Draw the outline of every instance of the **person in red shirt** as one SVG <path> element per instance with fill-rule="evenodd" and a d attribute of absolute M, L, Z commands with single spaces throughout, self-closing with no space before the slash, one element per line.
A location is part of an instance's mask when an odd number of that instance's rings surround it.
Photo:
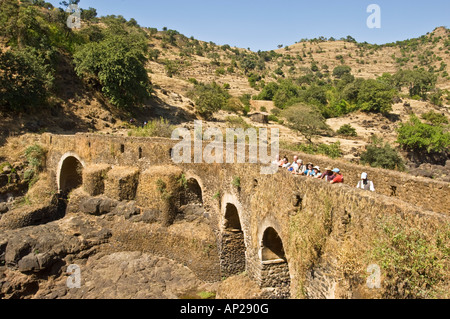
<path fill-rule="evenodd" d="M 332 177 L 330 182 L 331 184 L 342 183 L 344 182 L 344 178 L 339 169 L 338 170 L 337 168 L 332 171 L 334 173 Z"/>

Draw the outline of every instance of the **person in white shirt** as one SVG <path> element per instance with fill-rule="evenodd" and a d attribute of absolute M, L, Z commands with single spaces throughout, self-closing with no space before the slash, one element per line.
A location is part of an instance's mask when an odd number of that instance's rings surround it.
<path fill-rule="evenodd" d="M 361 180 L 358 183 L 357 188 L 373 192 L 375 192 L 375 190 L 374 185 L 372 181 L 368 179 L 368 174 L 364 172 L 361 176 Z"/>

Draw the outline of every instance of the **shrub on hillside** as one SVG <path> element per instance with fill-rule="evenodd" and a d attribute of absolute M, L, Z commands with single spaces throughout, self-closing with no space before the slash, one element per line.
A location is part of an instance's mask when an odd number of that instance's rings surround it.
<path fill-rule="evenodd" d="M 341 135 L 346 136 L 356 137 L 357 135 L 356 129 L 349 124 L 344 124 L 346 125 L 341 126 L 337 132 L 337 134 Z"/>
<path fill-rule="evenodd" d="M 366 147 L 366 151 L 362 154 L 360 159 L 362 164 L 368 164 L 373 167 L 377 167 L 394 170 L 405 171 L 405 166 L 404 161 L 397 151 L 387 142 L 383 144 L 383 141 L 380 139 L 374 138 L 371 144 Z"/>
<path fill-rule="evenodd" d="M 429 111 L 429 112 L 423 114 L 422 117 L 422 118 L 431 124 L 436 126 L 441 125 L 449 124 L 449 122 L 446 116 L 443 114 L 438 113 L 433 111 Z"/>
<path fill-rule="evenodd" d="M 386 84 L 376 80 L 370 79 L 363 82 L 360 88 L 358 95 L 358 101 L 363 111 L 381 113 L 385 114 L 389 113 L 392 109 L 393 102 L 393 98 L 396 92 L 393 90 Z"/>
<path fill-rule="evenodd" d="M 138 127 L 133 129 L 128 132 L 128 136 L 145 137 L 158 137 L 171 138 L 173 130 L 177 127 L 171 125 L 169 121 L 163 118 L 159 118 L 161 119 L 156 119 L 149 122 L 146 126 L 142 127 Z"/>
<path fill-rule="evenodd" d="M 51 87 L 53 78 L 51 74 L 41 58 L 37 54 L 35 50 L 30 48 L 25 48 L 21 50 L 11 50 L 4 52 L 0 51 L 0 108 L 23 111 L 30 107 L 35 107 L 45 102 L 47 95 L 47 90 Z"/>
<path fill-rule="evenodd" d="M 450 235 L 450 228 L 444 226 L 443 230 L 438 230 L 432 238 L 428 237 L 418 228 L 408 228 L 397 218 L 389 219 L 383 217 L 380 221 L 380 235 L 374 242 L 375 246 L 371 251 L 371 256 L 381 268 L 383 275 L 384 298 L 406 299 L 448 297 L 448 290 L 446 286 L 448 275 L 448 262 Z"/>
<path fill-rule="evenodd" d="M 405 123 L 401 123 L 398 129 L 398 138 L 397 142 L 406 149 L 412 151 L 422 153 L 450 153 L 450 133 L 444 129 L 444 126 L 440 125 L 432 125 L 424 123 L 415 115 L 411 115 L 409 122 Z"/>
<path fill-rule="evenodd" d="M 218 84 L 214 82 L 210 84 L 199 83 L 193 87 L 187 94 L 189 98 L 193 99 L 197 113 L 204 118 L 208 119 L 216 112 L 227 107 L 230 96 L 228 92 Z"/>
<path fill-rule="evenodd" d="M 287 126 L 303 135 L 307 140 L 312 145 L 312 137 L 331 131 L 330 127 L 326 124 L 325 120 L 318 109 L 315 107 L 302 104 L 299 104 L 292 106 L 282 112 L 281 116 L 287 120 Z"/>
<path fill-rule="evenodd" d="M 112 104 L 120 108 L 128 108 L 141 105 L 150 95 L 151 89 L 150 81 L 145 66 L 146 59 L 145 55 L 146 51 L 145 38 L 138 35 L 120 34 L 115 35 L 111 35 L 101 42 L 92 42 L 80 47 L 74 55 L 75 71 L 80 78 L 87 78 L 100 84 L 102 91 Z"/>
<path fill-rule="evenodd" d="M 343 153 L 340 142 L 329 144 L 296 144 L 296 145 L 283 142 L 280 145 L 281 148 L 297 152 L 300 152 L 308 154 L 316 155 L 318 154 L 327 156 L 334 159 L 342 157 Z"/>
<path fill-rule="evenodd" d="M 351 73 L 351 67 L 344 65 L 340 65 L 342 66 L 337 66 L 333 71 L 333 76 L 338 79 L 340 79 L 345 75 L 350 75 Z"/>

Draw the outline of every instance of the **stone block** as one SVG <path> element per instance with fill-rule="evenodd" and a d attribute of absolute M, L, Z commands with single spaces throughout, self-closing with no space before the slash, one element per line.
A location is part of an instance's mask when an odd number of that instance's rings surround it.
<path fill-rule="evenodd" d="M 183 173 L 181 169 L 175 166 L 156 166 L 147 170 L 141 174 L 136 197 L 136 201 L 137 205 L 146 209 L 156 209 L 161 211 L 161 221 L 165 224 L 170 224 L 174 220 L 177 210 L 179 207 L 183 188 L 180 182 Z"/>
<path fill-rule="evenodd" d="M 103 194 L 105 189 L 105 179 L 108 173 L 111 168 L 111 166 L 107 164 L 101 164 L 97 165 L 91 165 L 87 167 L 83 170 L 83 190 L 91 196 L 97 196 Z"/>
<path fill-rule="evenodd" d="M 107 174 L 105 181 L 105 196 L 118 201 L 126 201 L 135 199 L 138 184 L 139 176 L 139 169 L 131 167 L 113 167 Z"/>

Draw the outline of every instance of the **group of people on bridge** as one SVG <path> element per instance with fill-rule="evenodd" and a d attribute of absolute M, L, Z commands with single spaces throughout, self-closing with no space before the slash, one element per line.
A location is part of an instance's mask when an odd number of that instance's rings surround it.
<path fill-rule="evenodd" d="M 333 169 L 329 167 L 326 168 L 322 171 L 320 167 L 316 166 L 312 163 L 304 164 L 303 160 L 298 157 L 299 156 L 294 156 L 293 163 L 290 162 L 286 155 L 282 160 L 279 155 L 273 163 L 297 176 L 304 176 L 317 179 L 320 179 L 332 184 L 344 183 L 344 176 L 339 168 L 335 168 Z M 361 175 L 361 179 L 358 183 L 357 188 L 374 192 L 375 188 L 373 182 L 368 179 L 368 174 L 364 172 Z"/>

